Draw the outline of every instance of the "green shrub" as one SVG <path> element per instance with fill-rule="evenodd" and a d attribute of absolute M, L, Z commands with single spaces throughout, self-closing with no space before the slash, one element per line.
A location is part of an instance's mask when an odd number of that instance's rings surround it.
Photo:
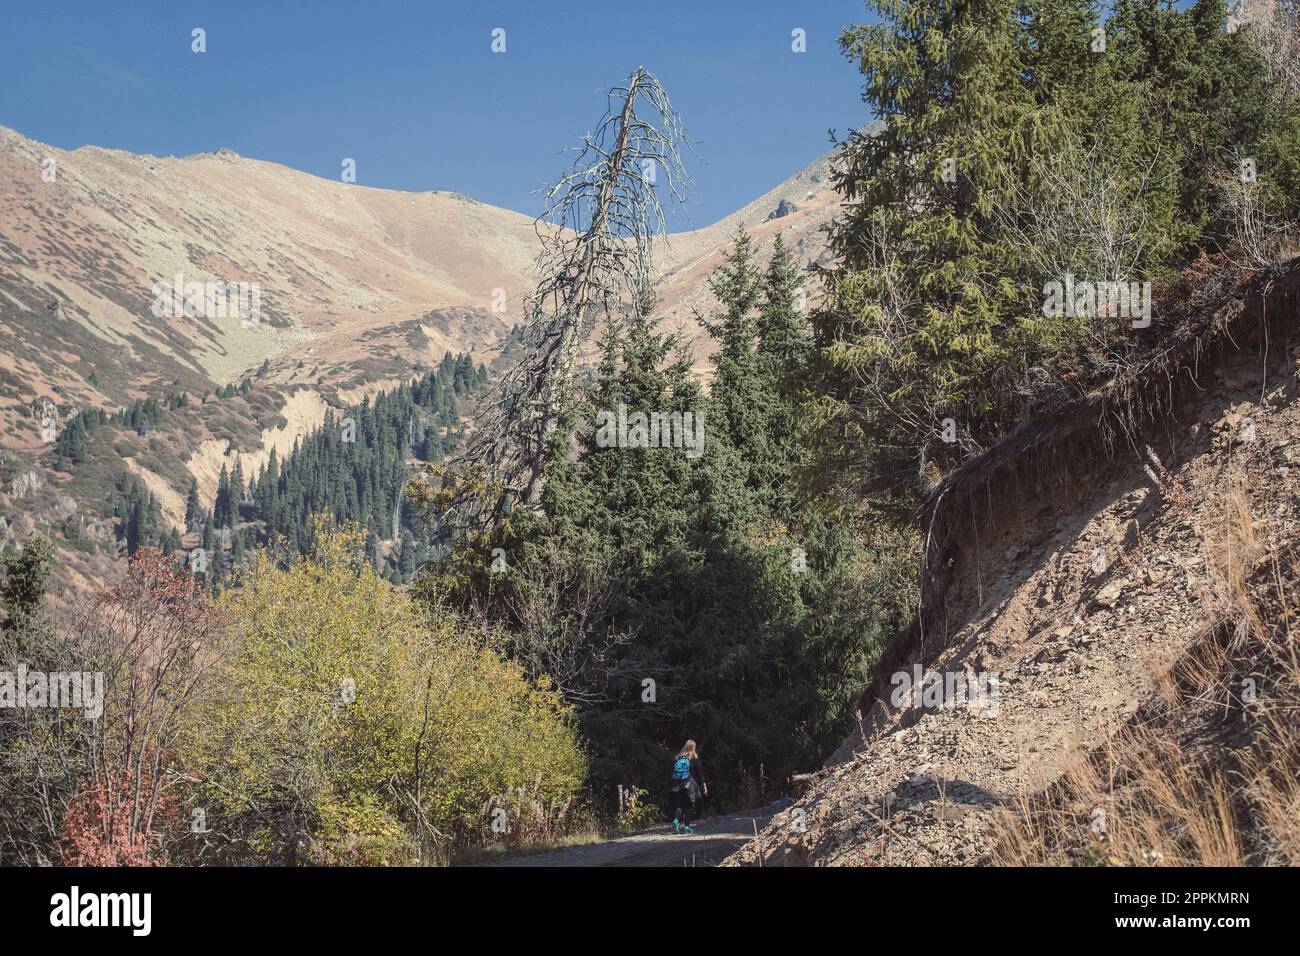
<path fill-rule="evenodd" d="M 224 599 L 235 627 L 205 712 L 188 737 L 184 755 L 192 776 L 201 781 L 191 799 L 234 854 L 302 861 L 373 862 L 444 858 L 452 847 L 481 835 L 487 825 L 482 810 L 491 798 L 514 787 L 533 786 L 548 799 L 570 799 L 584 780 L 585 764 L 567 713 L 553 690 L 528 684 L 518 667 L 501 659 L 481 637 L 466 632 L 452 616 L 426 617 L 361 559 L 363 537 L 354 529 L 334 533 L 318 523 L 314 554 L 284 569 L 262 553 L 239 587 Z"/>

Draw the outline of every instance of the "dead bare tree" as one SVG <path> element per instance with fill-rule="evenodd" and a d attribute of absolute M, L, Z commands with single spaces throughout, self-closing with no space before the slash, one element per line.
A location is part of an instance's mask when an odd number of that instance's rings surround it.
<path fill-rule="evenodd" d="M 1039 150 L 1031 157 L 1023 176 L 1017 171 L 1003 170 L 1001 188 L 1008 199 L 993 206 L 991 218 L 998 234 L 1023 255 L 1028 272 L 1040 281 L 1066 282 L 1067 276 L 1121 290 L 1144 277 L 1145 265 L 1152 255 L 1149 198 L 1165 182 L 1158 149 L 1132 172 L 1126 172 L 1101 141 L 1087 141 L 1079 132 L 1063 125 L 1054 132 L 1051 148 Z M 1131 339 L 1117 333 L 1120 301 L 1101 302 L 1090 321 L 1078 321 L 1073 330 L 1080 348 L 1086 349 L 1099 373 L 1112 377 L 1130 366 L 1134 355 Z M 1041 363 L 1032 363 L 1011 387 L 1027 398 L 1066 391 L 1057 375 Z"/>
<path fill-rule="evenodd" d="M 1229 30 L 1235 30 L 1244 25 L 1248 27 L 1249 37 L 1262 57 L 1272 79 L 1277 96 L 1283 100 L 1300 96 L 1300 3 L 1295 0 L 1239 0 L 1233 6 L 1229 21 Z"/>
<path fill-rule="evenodd" d="M 1244 265 L 1257 269 L 1266 269 L 1287 258 L 1292 253 L 1296 224 L 1270 205 L 1263 184 L 1252 176 L 1248 177 L 1241 174 L 1241 159 L 1237 158 L 1234 168 L 1216 178 L 1220 201 L 1229 218 L 1230 234 L 1237 255 Z"/>
<path fill-rule="evenodd" d="M 522 360 L 503 376 L 492 401 L 485 408 L 458 466 L 442 476 L 454 484 L 436 498 L 435 511 L 458 526 L 491 524 L 517 504 L 537 507 L 551 435 L 573 400 L 573 379 L 576 351 L 596 322 L 616 316 L 627 303 L 640 302 L 654 285 L 653 253 L 656 236 L 667 231 L 656 186 L 662 183 L 676 202 L 683 202 L 689 181 L 681 162 L 680 148 L 688 144 L 678 117 L 660 83 L 649 71 L 638 67 L 624 84 L 607 91 L 608 109 L 592 133 L 587 133 L 571 171 L 545 190 L 546 210 L 536 223 L 543 249 L 537 261 L 538 284 L 526 301 Z"/>

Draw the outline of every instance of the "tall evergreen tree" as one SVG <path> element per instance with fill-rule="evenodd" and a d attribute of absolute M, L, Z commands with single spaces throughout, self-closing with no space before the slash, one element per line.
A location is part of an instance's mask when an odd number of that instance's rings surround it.
<path fill-rule="evenodd" d="M 230 514 L 232 527 L 240 522 L 241 514 L 241 508 L 244 503 L 247 491 L 241 459 L 237 455 L 230 477 L 229 486 Z"/>
<path fill-rule="evenodd" d="M 4 631 L 16 634 L 28 632 L 41 613 L 50 577 L 51 549 L 47 541 L 33 534 L 27 540 L 21 549 L 0 555 L 0 609 L 5 613 L 0 625 Z M 23 652 L 28 646 L 25 639 L 19 641 L 19 651 Z"/>
<path fill-rule="evenodd" d="M 790 470 L 800 459 L 792 422 L 808 331 L 799 327 L 797 270 L 783 247 L 765 276 L 755 265 L 753 244 L 743 233 L 713 279 L 720 313 L 705 324 L 717 341 L 712 393 L 705 399 L 675 336 L 661 332 L 649 301 L 640 302 L 621 326 L 609 321 L 602 330 L 598 365 L 572 421 L 561 421 L 556 434 L 575 433 L 576 455 L 550 455 L 541 516 L 522 512 L 483 539 L 464 539 L 445 567 L 442 592 L 467 609 L 489 607 L 512 626 L 513 652 L 532 674 L 552 677 L 580 707 L 580 726 L 591 743 L 593 776 L 597 783 L 650 776 L 683 735 L 707 739 L 724 793 L 763 766 L 773 777 L 814 763 L 844 732 L 885 630 L 898 622 L 874 613 L 871 600 L 885 588 L 886 574 L 864 581 L 865 556 L 850 531 L 772 494 L 773 487 L 793 486 Z M 636 412 L 689 413 L 704 424 L 703 456 L 624 440 L 606 426 L 621 410 L 627 417 Z M 497 546 L 510 557 L 505 573 L 492 573 L 485 558 Z M 656 682 L 652 705 L 643 698 L 646 677 Z"/>
<path fill-rule="evenodd" d="M 767 398 L 761 386 L 757 342 L 755 311 L 762 294 L 762 276 L 755 264 L 752 242 L 742 228 L 737 234 L 733 251 L 710 278 L 710 290 L 725 309 L 716 321 L 704 320 L 705 326 L 719 345 L 713 361 L 715 371 L 709 406 L 709 425 L 711 437 L 721 440 L 738 454 L 730 472 L 744 471 L 767 458 L 766 431 L 762 422 Z M 747 475 L 743 484 L 752 480 Z"/>
<path fill-rule="evenodd" d="M 218 528 L 226 528 L 232 525 L 232 513 L 231 490 L 229 473 L 225 464 L 223 463 L 219 476 L 217 489 L 213 512 L 213 519 Z"/>
<path fill-rule="evenodd" d="M 202 513 L 202 506 L 198 496 L 197 481 L 192 477 L 186 494 L 185 531 L 197 531 Z"/>
<path fill-rule="evenodd" d="M 403 535 L 399 553 L 399 573 L 403 582 L 409 582 L 413 580 L 416 570 L 416 555 L 415 546 L 411 535 Z"/>
<path fill-rule="evenodd" d="M 1216 243 L 1216 180 L 1229 173 L 1233 155 L 1262 152 L 1280 121 L 1264 74 L 1245 37 L 1224 31 L 1224 0 L 1200 0 L 1180 10 L 1160 0 L 1120 0 L 1103 24 L 1097 9 L 1081 0 L 1044 0 L 1026 5 L 1005 0 L 871 0 L 877 23 L 846 29 L 840 45 L 864 75 L 863 99 L 879 122 L 853 132 L 840 151 L 835 182 L 847 205 L 830 230 L 838 265 L 826 272 L 827 302 L 816 314 L 817 449 L 821 476 L 856 493 L 885 492 L 908 508 L 938 474 L 1001 435 L 1016 423 L 1090 386 L 1163 338 L 1106 317 L 1043 307 L 1047 281 L 1149 282 L 1170 276 L 1198 247 Z"/>

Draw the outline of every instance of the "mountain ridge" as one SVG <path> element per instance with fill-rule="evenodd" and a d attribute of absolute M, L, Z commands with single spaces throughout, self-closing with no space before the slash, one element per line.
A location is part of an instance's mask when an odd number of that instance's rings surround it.
<path fill-rule="evenodd" d="M 35 530 L 88 521 L 103 540 L 103 503 L 56 467 L 37 409 L 52 407 L 61 426 L 83 409 L 115 410 L 168 392 L 187 393 L 194 401 L 255 375 L 257 394 L 219 412 L 182 413 L 186 435 L 150 435 L 112 461 L 150 490 L 173 525 L 191 479 L 197 480 L 201 499 L 212 502 L 221 466 L 253 468 L 275 448 L 282 456 L 328 412 L 357 403 L 437 365 L 446 353 L 472 353 L 475 363 L 498 364 L 534 279 L 533 265 L 540 246 L 535 219 L 452 192 L 393 190 L 335 181 L 223 148 L 176 158 L 90 145 L 62 151 L 0 124 L 0 418 L 6 438 L 0 445 L 0 545 Z M 669 326 L 683 329 L 701 375 L 707 368 L 708 337 L 698 333 L 693 316 L 712 306 L 706 280 L 742 223 L 767 250 L 779 230 L 805 266 L 826 259 L 822 231 L 838 206 L 828 181 L 828 154 L 714 224 L 667 235 L 659 248 L 659 311 Z M 177 283 L 246 283 L 260 294 L 260 320 L 252 325 L 206 300 L 190 313 L 156 314 Z M 103 561 L 71 562 L 70 579 L 98 583 L 112 572 Z"/>

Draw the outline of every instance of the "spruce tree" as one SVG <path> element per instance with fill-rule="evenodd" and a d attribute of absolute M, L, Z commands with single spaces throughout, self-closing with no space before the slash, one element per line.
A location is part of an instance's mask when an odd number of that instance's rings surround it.
<path fill-rule="evenodd" d="M 24 632 L 34 624 L 41 612 L 49 581 L 52 551 L 47 541 L 33 534 L 27 540 L 21 550 L 8 552 L 0 556 L 0 570 L 3 580 L 0 584 L 0 609 L 5 613 L 0 625 L 8 633 Z"/>
<path fill-rule="evenodd" d="M 719 346 L 713 361 L 715 372 L 709 404 L 708 424 L 711 434 L 738 452 L 733 471 L 745 472 L 767 458 L 766 433 L 762 424 L 766 399 L 760 380 L 755 312 L 761 296 L 761 274 L 755 263 L 752 241 L 742 228 L 737 234 L 733 250 L 710 278 L 709 286 L 715 297 L 724 307 L 721 318 L 703 323 Z M 750 484 L 752 477 L 745 473 L 742 483 Z"/>
<path fill-rule="evenodd" d="M 241 508 L 245 499 L 246 489 L 241 459 L 237 456 L 229 479 L 229 508 L 232 527 L 239 524 L 241 517 Z"/>
<path fill-rule="evenodd" d="M 403 536 L 399 554 L 399 572 L 402 581 L 408 583 L 413 580 L 416 570 L 416 556 L 414 543 L 410 534 Z"/>
<path fill-rule="evenodd" d="M 224 548 L 222 546 L 219 539 L 215 539 L 213 548 L 208 560 L 206 583 L 209 591 L 215 595 L 219 592 L 221 587 L 228 575 L 229 569 Z"/>
<path fill-rule="evenodd" d="M 202 513 L 202 507 L 198 496 L 197 481 L 192 477 L 186 496 L 185 531 L 197 531 Z"/>
<path fill-rule="evenodd" d="M 232 523 L 230 478 L 226 465 L 223 463 L 219 476 L 217 489 L 213 512 L 213 519 L 218 528 L 230 527 Z"/>

